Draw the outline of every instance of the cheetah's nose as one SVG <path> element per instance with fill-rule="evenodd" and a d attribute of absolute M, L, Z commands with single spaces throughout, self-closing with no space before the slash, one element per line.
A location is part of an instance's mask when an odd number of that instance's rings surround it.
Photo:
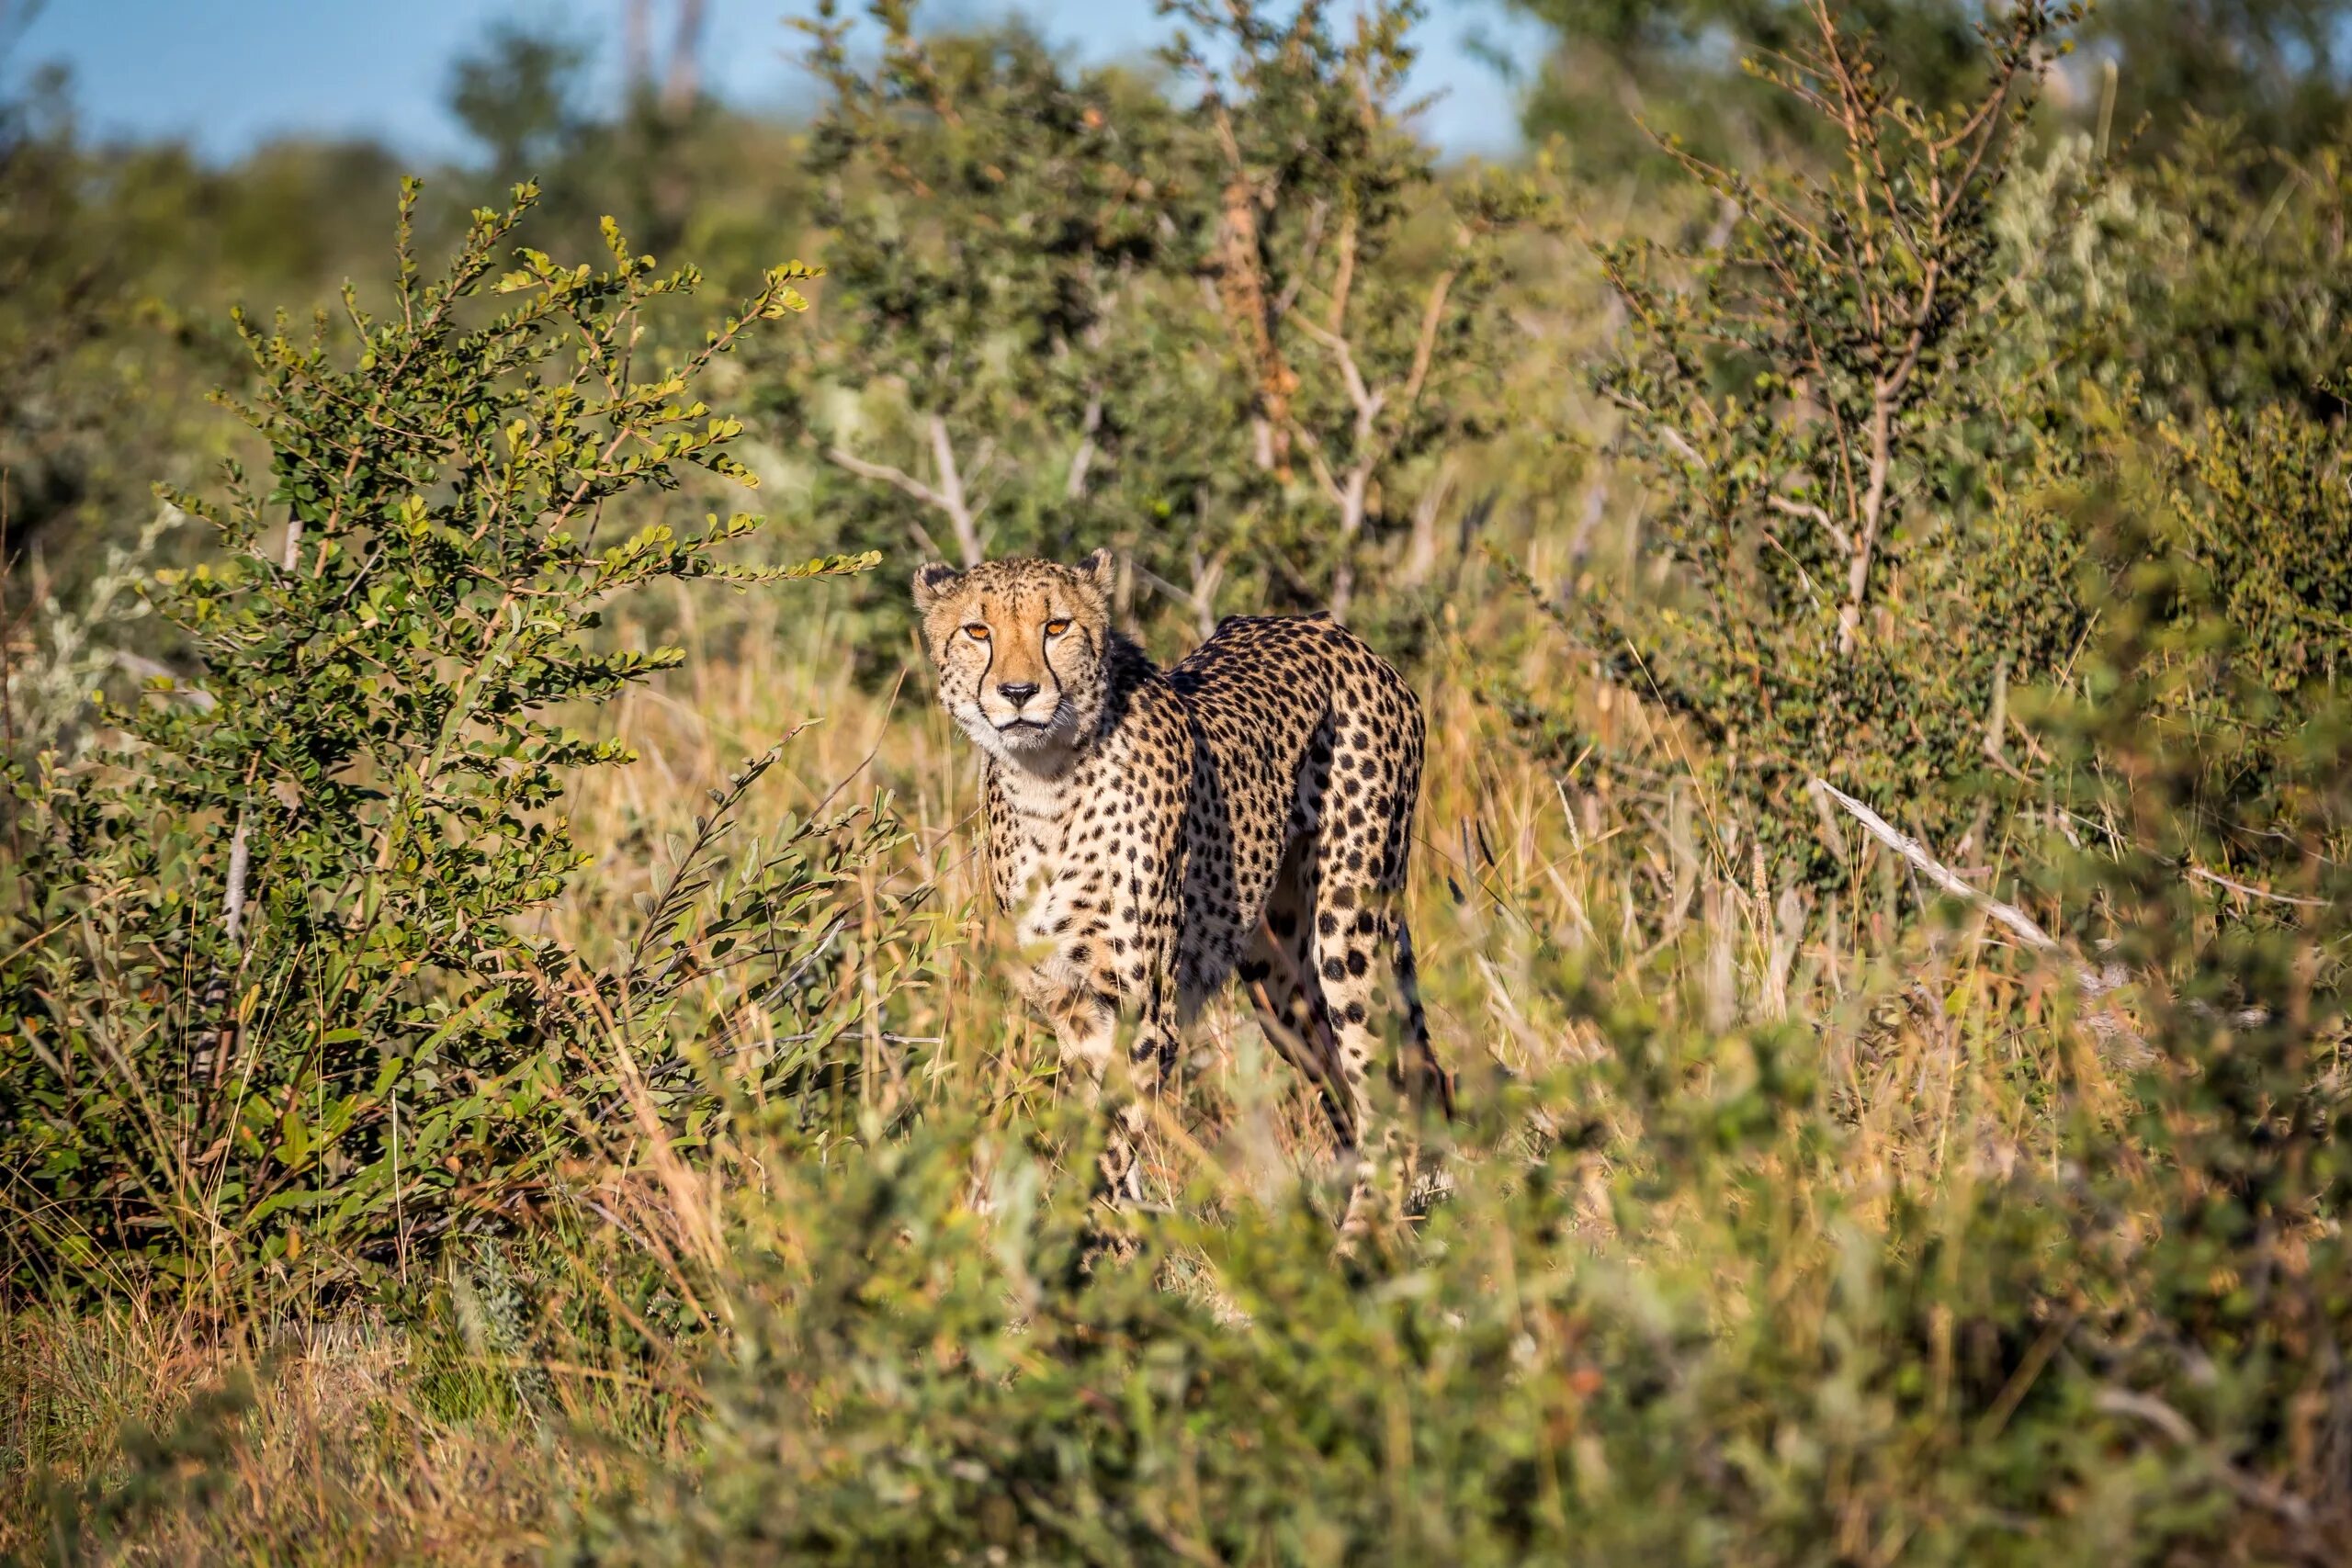
<path fill-rule="evenodd" d="M 1039 687 L 1036 683 L 1027 682 L 1000 683 L 997 689 L 1000 694 L 1017 710 L 1026 705 L 1028 701 L 1037 694 Z"/>

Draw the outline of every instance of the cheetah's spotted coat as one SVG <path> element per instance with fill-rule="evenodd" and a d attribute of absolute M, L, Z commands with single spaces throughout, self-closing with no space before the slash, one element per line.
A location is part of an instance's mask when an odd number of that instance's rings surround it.
<path fill-rule="evenodd" d="M 1423 753 L 1423 719 L 1404 679 L 1351 632 L 1325 616 L 1227 618 L 1196 651 L 1165 672 L 1109 626 L 1110 555 L 1100 551 L 1077 569 L 1029 559 L 990 562 L 960 574 L 940 565 L 918 572 L 914 590 L 944 706 L 987 753 L 987 826 L 992 888 L 1035 961 L 1023 987 L 1055 1027 L 1065 1055 L 1101 1081 L 1122 1011 L 1138 1021 L 1131 1055 L 1150 1089 L 1173 1064 L 1178 1032 L 1228 979 L 1244 984 L 1276 1044 L 1318 1087 L 1344 1154 L 1351 1156 L 1366 1133 L 1378 966 L 1385 956 L 1402 997 L 1406 1076 L 1416 1089 L 1450 1102 L 1450 1086 L 1429 1044 L 1400 900 Z M 1107 1173 L 1122 1182 L 1140 1107 L 1129 1106 Z"/>

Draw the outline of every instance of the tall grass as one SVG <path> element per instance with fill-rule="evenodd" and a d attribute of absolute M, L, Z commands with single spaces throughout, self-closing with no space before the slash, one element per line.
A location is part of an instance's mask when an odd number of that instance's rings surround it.
<path fill-rule="evenodd" d="M 2076 1025 L 2068 976 L 2021 961 L 1989 921 L 1907 919 L 1925 895 L 1905 865 L 1854 835 L 1851 881 L 1826 901 L 1763 881 L 1660 731 L 1653 779 L 1619 785 L 1541 758 L 1485 698 L 1491 649 L 1519 647 L 1517 680 L 1635 735 L 1647 717 L 1558 647 L 1525 636 L 1513 595 L 1484 592 L 1475 566 L 1422 672 L 1431 746 L 1410 897 L 1433 1027 L 1474 1107 L 1448 1152 L 1427 1235 L 1389 1237 L 1387 1278 L 1567 1293 L 1518 1303 L 1509 1357 L 1557 1381 L 1560 1427 L 1529 1437 L 1554 1458 L 1603 1555 L 1666 1542 L 1687 1553 L 1735 1534 L 1644 1529 L 1657 1499 L 1614 1494 L 1607 1407 L 1625 1370 L 1575 1346 L 1630 1333 L 1667 1378 L 1785 1359 L 1796 1425 L 1740 1404 L 1676 1416 L 1735 1456 L 1727 1491 L 1809 1483 L 1826 1490 L 1792 1512 L 1839 1532 L 1804 1557 L 1892 1561 L 1912 1530 L 1979 1540 L 1986 1497 L 1902 1495 L 1933 1471 L 1949 1419 L 1912 1431 L 1884 1403 L 1960 1409 L 1974 1356 L 2001 1370 L 1967 1432 L 1988 1445 L 2034 1393 L 2048 1359 L 1936 1339 L 1968 1316 L 1965 1251 L 1938 1260 L 1917 1391 L 1896 1399 L 1874 1371 L 1803 1392 L 1798 1367 L 1854 1362 L 1855 1292 L 1917 1260 L 1918 1213 L 1968 1214 L 1984 1191 L 2075 1157 L 2081 1120 L 2118 1125 L 2133 1101 L 2110 1036 Z M 868 1035 L 846 1135 L 807 1132 L 781 1107 L 701 1144 L 644 1100 L 617 1118 L 594 1106 L 600 1153 L 567 1174 L 568 1196 L 523 1237 L 455 1247 L 410 1280 L 412 1313 L 315 1322 L 254 1299 L 227 1332 L 160 1297 L 71 1311 L 17 1305 L 6 1325 L 4 1546 L 39 1554 L 57 1517 L 135 1560 L 512 1560 L 555 1540 L 647 1542 L 645 1519 L 677 1521 L 676 1476 L 698 1473 L 743 1426 L 745 1366 L 797 1342 L 773 1326 L 861 1248 L 822 1208 L 922 1148 L 953 1170 L 888 1212 L 905 1247 L 999 1248 L 1007 1333 L 1060 1287 L 1021 1281 L 1041 1214 L 1081 1187 L 1083 1130 L 1056 1093 L 1051 1041 L 1014 1001 L 977 860 L 974 758 L 931 705 L 922 673 L 861 682 L 840 655 L 846 609 L 752 595 L 656 606 L 689 654 L 681 671 L 617 702 L 601 720 L 643 759 L 582 780 L 571 822 L 594 863 L 554 919 L 586 951 L 624 932 L 692 835 L 703 790 L 781 735 L 793 740 L 744 808 L 750 826 L 880 793 L 913 831 L 896 858 L 865 870 L 876 892 L 928 889 L 920 988 L 856 998 Z M 1150 1150 L 1159 1235 L 1127 1269 L 1265 1358 L 1308 1327 L 1267 1321 L 1291 1213 L 1331 1199 L 1319 1115 L 1254 1027 L 1230 1007 L 1213 1010 Z M 1378 1463 L 1399 1497 L 1442 1483 L 1408 1430 Z M 2089 1485 L 2067 1540 L 2133 1539 L 2120 1503 Z M 239 1383 L 252 1404 L 173 1436 L 199 1393 Z M 1214 1522 L 1171 1523 L 1162 1544 L 1171 1557 L 1220 1555 Z M 1532 1180 L 1555 1186 L 1559 1229 L 1532 1229 L 1513 1195 Z M 1545 1251 L 1464 1267 L 1459 1248 L 1478 1238 Z M 1261 1554 L 1321 1558 L 1349 1539 L 1336 1532 Z M 920 1296 L 860 1298 L 876 1313 L 922 1320 Z M 848 984 L 870 989 L 900 966 L 858 964 Z M 1042 1551 L 1031 1522 L 1003 1524 L 1015 1551 Z M 769 1455 L 779 1478 L 824 1463 Z M 88 1491 L 71 1507 L 38 1478 Z M 1767 1452 L 1736 1459 L 1743 1427 Z"/>
<path fill-rule="evenodd" d="M 1363 1248 L 1333 1257 L 1340 1185 L 1321 1112 L 1241 1007 L 1212 1006 L 1144 1141 L 1142 1202 L 1091 1206 L 1095 1125 L 1017 992 L 980 858 L 978 768 L 872 582 L 642 580 L 585 634 L 644 682 L 592 685 L 555 757 L 600 756 L 501 819 L 521 840 L 559 826 L 586 860 L 553 904 L 519 893 L 478 922 L 519 959 L 484 973 L 432 890 L 413 904 L 444 966 L 430 985 L 385 959 L 379 985 L 419 1010 L 328 1032 L 390 1061 L 457 978 L 537 1010 L 507 1034 L 529 1077 L 418 1072 L 457 1125 L 481 1081 L 547 1096 L 432 1173 L 444 1205 L 423 1222 L 395 1092 L 389 1154 L 355 1175 L 290 1153 L 277 1177 L 365 1188 L 365 1242 L 217 1202 L 196 1217 L 239 1263 L 172 1280 L 169 1247 L 88 1248 L 114 1275 L 0 1299 L 0 1553 L 68 1561 L 1589 1562 L 2343 1562 L 2352 1548 L 2352 1295 L 2344 1291 L 2345 922 L 2352 801 L 2333 561 L 2296 545 L 2341 532 L 2346 423 L 2312 413 L 2141 430 L 2119 413 L 2136 326 L 2023 255 L 2011 339 L 1950 370 L 2040 389 L 1984 412 L 2000 440 L 1968 457 L 1933 420 L 1901 504 L 1939 514 L 1997 502 L 2002 527 L 1936 535 L 1950 559 L 1877 573 L 1870 620 L 1904 650 L 1853 676 L 1832 612 L 1815 615 L 1817 674 L 1735 637 L 1721 664 L 1659 673 L 1630 625 L 1769 628 L 1793 601 L 1754 592 L 1739 533 L 1703 592 L 1642 530 L 1702 504 L 1683 470 L 1614 468 L 1601 415 L 1551 385 L 1614 332 L 1577 282 L 1542 302 L 1550 337 L 1510 356 L 1497 435 L 1458 454 L 1492 495 L 1351 555 L 1353 622 L 1410 671 L 1430 719 L 1408 906 L 1432 1033 L 1461 1079 L 1459 1120 L 1420 1128 L 1424 1168 Z M 222 787 L 182 813 L 187 853 L 148 876 L 209 941 L 228 799 L 321 828 L 220 744 Z M 809 821 L 839 822 L 775 895 L 758 981 L 697 925 Z M 119 941 L 77 931 L 101 1006 L 37 996 L 24 1017 L 111 1026 L 171 989 L 115 982 Z M 1903 766 L 1856 791 L 1934 843 L 1905 855 L 1791 781 L 1901 754 Z M 1136 572 L 1135 628 L 1162 659 L 1182 652 L 1206 610 Z M 1720 455 L 1758 516 L 1792 515 L 1762 425 Z M 2026 251 L 2126 269 L 2067 227 L 2055 162 Z M 13 1276 L 62 1227 L 0 1171 Z M 2000 653 L 2021 604 L 2065 630 L 2064 658 L 2030 671 Z M 183 988 L 148 1016 L 232 1034 L 227 987 Z M 1656 367 L 1707 408 L 1741 364 L 1671 355 Z M 854 545 L 818 500 L 791 547 Z M 808 478 L 818 458 L 745 446 L 768 478 Z M 1805 374 L 1758 416 L 1813 423 Z M 2153 219 L 2116 255 L 2179 263 Z M 78 690 L 87 650 L 56 638 L 60 694 Z M 322 1032 L 277 1019 L 297 1065 Z M 670 497 L 645 494 L 628 524 L 667 521 Z M 1973 636 L 1970 684 L 1938 661 Z M 2009 443 L 2065 448 L 2026 472 Z"/>

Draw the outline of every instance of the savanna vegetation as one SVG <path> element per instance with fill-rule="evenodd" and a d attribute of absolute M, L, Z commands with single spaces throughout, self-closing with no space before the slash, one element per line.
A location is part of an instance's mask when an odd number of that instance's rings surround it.
<path fill-rule="evenodd" d="M 2351 7 L 2313 0 L 2069 6 L 2041 0 L 1523 0 L 1555 48 L 1521 69 L 1528 152 L 1491 165 L 1440 158 L 1407 95 L 1419 6 L 1167 0 L 1163 51 L 1119 66 L 1072 59 L 1022 25 L 937 30 L 903 0 L 820 4 L 796 34 L 815 89 L 805 118 L 757 118 L 698 92 L 686 26 L 636 6 L 626 101 L 594 103 L 578 36 L 494 28 L 449 76 L 480 158 L 415 182 L 375 145 L 273 144 L 227 166 L 82 134 L 68 81 L 19 69 L 0 114 L 0 1553 L 54 1562 L 2303 1563 L 2352 1557 L 2345 970 L 2352 908 L 2352 164 Z M 1410 1197 L 1344 1258 L 1324 1119 L 1241 1009 L 1211 1014 L 1148 1137 L 1144 1203 L 1095 1201 L 1095 1124 L 1016 997 L 978 852 L 975 756 L 930 703 L 906 594 L 915 564 L 1114 548 L 1122 623 L 1171 658 L 1227 614 L 1332 607 L 1409 674 L 1431 720 L 1410 905 L 1432 1028 L 1462 1082 Z"/>

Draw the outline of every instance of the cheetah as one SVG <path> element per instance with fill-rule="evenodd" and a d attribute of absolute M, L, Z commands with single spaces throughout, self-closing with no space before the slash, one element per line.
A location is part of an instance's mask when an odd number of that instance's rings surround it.
<path fill-rule="evenodd" d="M 991 889 L 1031 963 L 1020 988 L 1055 1030 L 1063 1059 L 1100 1095 L 1122 1014 L 1136 1021 L 1129 1053 L 1139 1096 L 1158 1094 L 1174 1063 L 1182 1031 L 1225 985 L 1237 980 L 1251 998 L 1270 1041 L 1314 1085 L 1355 1185 L 1343 1231 L 1360 1227 L 1366 1183 L 1358 1159 L 1371 1120 L 1365 1077 L 1374 1054 L 1376 963 L 1385 953 L 1402 1006 L 1403 1057 L 1390 1072 L 1416 1100 L 1453 1113 L 1453 1084 L 1430 1044 L 1400 897 L 1423 757 L 1424 724 L 1416 695 L 1396 671 L 1329 615 L 1227 617 L 1194 652 L 1164 671 L 1109 624 L 1114 558 L 1100 549 L 1077 567 L 1028 558 L 919 570 L 912 588 L 943 708 L 984 752 L 986 837 Z M 1102 1174 L 1112 1200 L 1136 1194 L 1133 1138 L 1148 1115 L 1144 1099 L 1131 1094 L 1113 1119 Z"/>

